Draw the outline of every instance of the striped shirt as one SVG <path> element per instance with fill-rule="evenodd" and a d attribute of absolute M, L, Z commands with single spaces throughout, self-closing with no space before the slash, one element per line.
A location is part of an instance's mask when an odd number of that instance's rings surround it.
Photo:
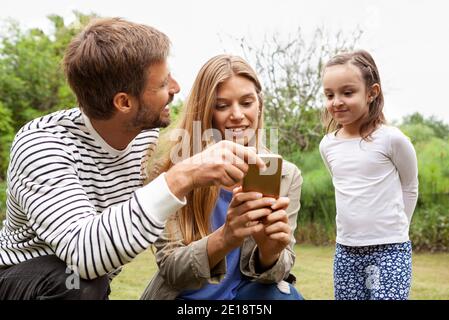
<path fill-rule="evenodd" d="M 185 204 L 171 193 L 163 175 L 143 187 L 148 150 L 157 143 L 158 129 L 142 131 L 124 150 L 116 150 L 109 146 L 93 128 L 89 119 L 76 108 L 57 112 L 34 120 L 24 126 L 16 135 L 11 150 L 7 182 L 7 215 L 0 233 L 0 267 L 13 265 L 40 256 L 54 254 L 64 261 L 84 279 L 92 279 L 111 272 L 130 261 L 138 254 L 150 246 L 164 229 L 166 219 Z"/>

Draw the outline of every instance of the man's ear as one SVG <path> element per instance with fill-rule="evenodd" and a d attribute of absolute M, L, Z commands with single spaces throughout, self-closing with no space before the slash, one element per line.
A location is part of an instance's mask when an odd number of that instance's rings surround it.
<path fill-rule="evenodd" d="M 133 108 L 137 102 L 135 98 L 134 98 L 128 94 L 123 92 L 119 92 L 114 96 L 113 101 L 114 106 L 117 112 L 124 114 L 128 114 L 128 113 L 132 112 Z"/>

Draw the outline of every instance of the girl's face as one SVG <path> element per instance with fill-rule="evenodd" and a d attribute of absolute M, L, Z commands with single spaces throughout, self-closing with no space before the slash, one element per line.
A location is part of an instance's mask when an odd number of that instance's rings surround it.
<path fill-rule="evenodd" d="M 359 69 L 348 62 L 347 64 L 341 65 L 337 65 L 326 68 L 323 77 L 323 83 L 324 93 L 326 97 L 326 108 L 336 122 L 341 125 L 348 128 L 358 129 L 362 120 L 368 113 L 369 108 L 368 106 L 371 101 L 371 98 L 366 90 L 366 86 Z"/>
<path fill-rule="evenodd" d="M 212 123 L 214 128 L 219 130 L 223 138 L 229 140 L 248 146 L 249 141 L 253 138 L 258 126 L 260 105 L 254 83 L 246 78 L 239 76 L 233 76 L 219 85 L 217 89 L 217 99 L 212 118 Z"/>

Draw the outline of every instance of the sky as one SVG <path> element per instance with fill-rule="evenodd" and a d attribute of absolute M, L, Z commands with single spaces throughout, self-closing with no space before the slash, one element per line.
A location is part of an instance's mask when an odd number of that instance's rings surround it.
<path fill-rule="evenodd" d="M 244 37 L 256 41 L 264 35 L 278 32 L 281 36 L 291 34 L 300 26 L 306 36 L 311 34 L 319 26 L 331 34 L 340 30 L 349 35 L 359 27 L 364 32 L 357 47 L 367 50 L 373 55 L 380 72 L 385 100 L 385 113 L 388 121 L 394 121 L 414 112 L 419 112 L 426 116 L 433 115 L 449 124 L 449 20 L 447 16 L 449 4 L 442 0 L 341 0 L 337 1 L 323 0 L 306 1 L 302 0 L 172 0 L 168 1 L 106 0 L 89 1 L 47 0 L 32 1 L 16 0 L 0 0 L 0 20 L 11 18 L 17 20 L 24 29 L 37 27 L 49 31 L 51 25 L 46 16 L 53 13 L 63 16 L 68 23 L 74 20 L 73 9 L 86 14 L 92 12 L 102 16 L 116 16 L 155 27 L 168 35 L 173 44 L 170 62 L 172 73 L 181 85 L 180 98 L 184 98 L 188 93 L 201 66 L 211 57 L 224 52 L 242 55 L 233 39 Z"/>

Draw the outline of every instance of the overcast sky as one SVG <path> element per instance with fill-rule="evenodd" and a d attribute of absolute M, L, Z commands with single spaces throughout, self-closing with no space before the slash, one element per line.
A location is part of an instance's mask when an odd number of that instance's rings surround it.
<path fill-rule="evenodd" d="M 186 96 L 200 67 L 212 56 L 224 52 L 241 54 L 229 41 L 230 37 L 249 37 L 257 39 L 260 35 L 277 31 L 286 35 L 301 27 L 306 34 L 321 26 L 331 33 L 342 30 L 349 33 L 359 27 L 365 32 L 358 47 L 371 51 L 380 70 L 386 103 L 384 112 L 390 121 L 416 111 L 428 116 L 433 115 L 449 123 L 449 4 L 442 0 L 340 0 L 336 1 L 324 0 L 307 1 L 303 0 L 179 0 L 161 1 L 107 0 L 95 1 L 41 0 L 37 1 L 1 0 L 0 19 L 11 18 L 18 20 L 23 28 L 38 27 L 48 31 L 50 24 L 45 17 L 50 14 L 62 15 L 68 22 L 73 21 L 73 9 L 86 13 L 94 12 L 102 16 L 117 16 L 154 26 L 168 35 L 173 43 L 171 62 L 172 72 L 181 85 L 181 98 Z"/>

